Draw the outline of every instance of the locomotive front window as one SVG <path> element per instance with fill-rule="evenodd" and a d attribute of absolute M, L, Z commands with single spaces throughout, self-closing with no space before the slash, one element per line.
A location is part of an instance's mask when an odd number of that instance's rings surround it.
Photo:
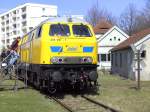
<path fill-rule="evenodd" d="M 84 25 L 80 24 L 82 25 L 73 25 L 73 33 L 75 36 L 82 37 L 91 37 L 92 35 L 90 29 L 89 30 L 88 26 Z"/>
<path fill-rule="evenodd" d="M 51 24 L 50 31 L 50 36 L 69 36 L 70 34 L 69 26 L 68 25 L 60 24 L 53 24 L 52 26 Z"/>

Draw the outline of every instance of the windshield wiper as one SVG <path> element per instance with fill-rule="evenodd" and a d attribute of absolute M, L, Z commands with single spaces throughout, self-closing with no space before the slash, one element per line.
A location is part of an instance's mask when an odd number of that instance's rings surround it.
<path fill-rule="evenodd" d="M 64 28 L 59 22 L 58 24 L 64 36 L 66 35 L 66 33 Z"/>
<path fill-rule="evenodd" d="M 85 25 L 83 25 L 82 22 L 79 28 L 80 34 L 81 32 L 80 36 L 84 36 L 87 35 L 87 32 L 85 28 Z"/>

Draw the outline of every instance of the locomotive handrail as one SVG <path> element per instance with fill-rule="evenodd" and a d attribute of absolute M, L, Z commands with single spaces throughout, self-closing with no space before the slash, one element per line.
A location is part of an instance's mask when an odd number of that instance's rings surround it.
<path fill-rule="evenodd" d="M 2 64 L 12 53 L 11 51 L 8 56 L 7 54 L 7 56 L 3 59 L 5 60 L 2 60 L 0 64 Z"/>

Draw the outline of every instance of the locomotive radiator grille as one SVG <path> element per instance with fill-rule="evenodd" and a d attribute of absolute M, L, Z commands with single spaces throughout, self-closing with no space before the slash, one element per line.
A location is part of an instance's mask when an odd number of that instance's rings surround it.
<path fill-rule="evenodd" d="M 91 64 L 92 62 L 92 58 L 90 57 L 53 57 L 51 60 L 52 63 L 55 64 Z"/>
<path fill-rule="evenodd" d="M 83 62 L 81 60 L 83 59 L 80 57 L 67 57 L 65 58 L 64 59 L 64 63 L 67 64 L 81 64 Z"/>

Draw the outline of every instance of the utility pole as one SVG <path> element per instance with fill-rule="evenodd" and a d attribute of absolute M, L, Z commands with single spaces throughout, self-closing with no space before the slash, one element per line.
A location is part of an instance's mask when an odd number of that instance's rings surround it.
<path fill-rule="evenodd" d="M 97 9 L 99 9 L 99 5 L 100 1 L 99 3 L 100 0 L 98 0 L 96 1 L 96 5 Z"/>

